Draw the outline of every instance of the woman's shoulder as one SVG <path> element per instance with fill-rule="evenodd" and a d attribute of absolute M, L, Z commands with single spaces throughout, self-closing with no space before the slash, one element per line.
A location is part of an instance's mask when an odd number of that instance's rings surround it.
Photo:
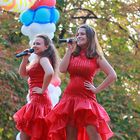
<path fill-rule="evenodd" d="M 50 61 L 48 57 L 41 57 L 39 60 L 39 62 L 40 64 L 45 62 L 49 62 Z"/>

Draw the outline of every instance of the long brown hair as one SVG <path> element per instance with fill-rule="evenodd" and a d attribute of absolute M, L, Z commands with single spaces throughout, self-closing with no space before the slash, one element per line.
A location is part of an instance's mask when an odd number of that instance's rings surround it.
<path fill-rule="evenodd" d="M 84 28 L 86 32 L 87 39 L 88 45 L 86 52 L 86 57 L 90 59 L 96 57 L 102 57 L 103 55 L 103 53 L 98 41 L 96 33 L 93 28 L 86 24 L 82 24 L 84 25 L 79 26 L 77 30 L 77 33 L 80 28 Z M 77 45 L 77 46 L 73 54 L 74 56 L 78 56 L 79 55 L 81 50 L 80 46 Z"/>
<path fill-rule="evenodd" d="M 52 65 L 52 66 L 54 69 L 54 71 L 57 71 L 58 69 L 58 63 L 59 59 L 58 54 L 55 47 L 53 43 L 49 38 L 47 35 L 40 34 L 35 36 L 41 38 L 44 40 L 44 45 L 49 47 L 45 50 L 45 51 L 40 54 L 40 57 L 47 57 L 50 61 Z"/>

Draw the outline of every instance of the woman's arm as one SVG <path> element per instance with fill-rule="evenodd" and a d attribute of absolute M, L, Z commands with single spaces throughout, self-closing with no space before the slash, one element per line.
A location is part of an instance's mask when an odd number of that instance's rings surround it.
<path fill-rule="evenodd" d="M 71 55 L 74 50 L 76 46 L 76 43 L 68 43 L 68 49 L 61 62 L 60 65 L 59 69 L 61 73 L 66 73 L 67 71 L 67 69 L 69 65 Z"/>
<path fill-rule="evenodd" d="M 96 88 L 90 83 L 87 81 L 86 80 L 85 85 L 88 90 L 92 90 L 94 94 L 95 93 L 98 93 L 105 89 L 106 88 L 113 82 L 117 79 L 117 77 L 116 73 L 112 67 L 105 58 L 98 58 L 98 63 L 101 71 L 102 70 L 107 76 L 103 82 Z"/>
<path fill-rule="evenodd" d="M 117 79 L 117 77 L 116 73 L 113 68 L 108 62 L 105 58 L 100 59 L 102 58 L 98 58 L 98 62 L 101 70 L 107 75 L 106 79 L 96 88 L 96 93 L 100 92 L 101 91 L 106 88 Z"/>
<path fill-rule="evenodd" d="M 23 57 L 22 61 L 19 67 L 19 71 L 18 71 L 20 76 L 23 77 L 29 76 L 27 74 L 26 67 L 28 63 L 28 57 L 24 56 Z"/>
<path fill-rule="evenodd" d="M 51 80 L 54 74 L 54 71 L 52 65 L 50 63 L 49 59 L 45 57 L 44 57 L 40 59 L 40 63 L 45 73 L 43 81 L 42 88 L 41 89 L 37 87 L 36 87 L 32 90 L 34 90 L 34 92 L 42 94 L 43 93 L 44 93 L 50 83 Z"/>
<path fill-rule="evenodd" d="M 67 71 L 67 70 L 69 63 L 71 55 L 71 51 L 69 50 L 68 49 L 62 60 L 60 64 L 59 69 L 61 73 L 66 73 Z"/>

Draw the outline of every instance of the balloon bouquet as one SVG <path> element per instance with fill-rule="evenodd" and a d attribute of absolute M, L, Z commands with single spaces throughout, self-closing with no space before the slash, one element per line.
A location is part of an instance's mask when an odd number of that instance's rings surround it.
<path fill-rule="evenodd" d="M 55 24 L 59 19 L 60 15 L 58 10 L 55 8 L 56 0 L 1 0 L 0 3 L 0 7 L 5 10 L 8 11 L 20 13 L 20 17 L 19 18 L 22 24 L 21 31 L 22 34 L 29 37 L 30 43 L 36 34 L 45 34 L 51 39 L 53 39 L 56 28 Z M 51 98 L 53 105 L 54 106 L 59 100 L 60 94 L 61 96 L 61 91 L 60 87 L 61 81 L 59 77 L 58 76 L 54 76 L 52 79 L 51 84 L 49 84 L 48 88 L 49 94 Z M 35 55 L 33 52 L 31 56 L 28 61 L 32 61 L 34 59 Z M 20 140 L 20 133 L 18 133 L 16 137 L 16 140 Z M 28 103 L 30 100 L 28 94 L 26 98 Z"/>

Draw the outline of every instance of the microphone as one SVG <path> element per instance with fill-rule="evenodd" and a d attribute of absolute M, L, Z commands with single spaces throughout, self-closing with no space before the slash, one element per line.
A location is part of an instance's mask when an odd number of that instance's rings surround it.
<path fill-rule="evenodd" d="M 69 38 L 67 39 L 59 39 L 59 43 L 71 43 L 76 42 L 76 39 L 74 38 Z"/>
<path fill-rule="evenodd" d="M 32 49 L 27 50 L 17 54 L 16 55 L 17 58 L 27 55 L 29 53 L 33 53 L 34 51 L 34 49 L 30 48 Z"/>

